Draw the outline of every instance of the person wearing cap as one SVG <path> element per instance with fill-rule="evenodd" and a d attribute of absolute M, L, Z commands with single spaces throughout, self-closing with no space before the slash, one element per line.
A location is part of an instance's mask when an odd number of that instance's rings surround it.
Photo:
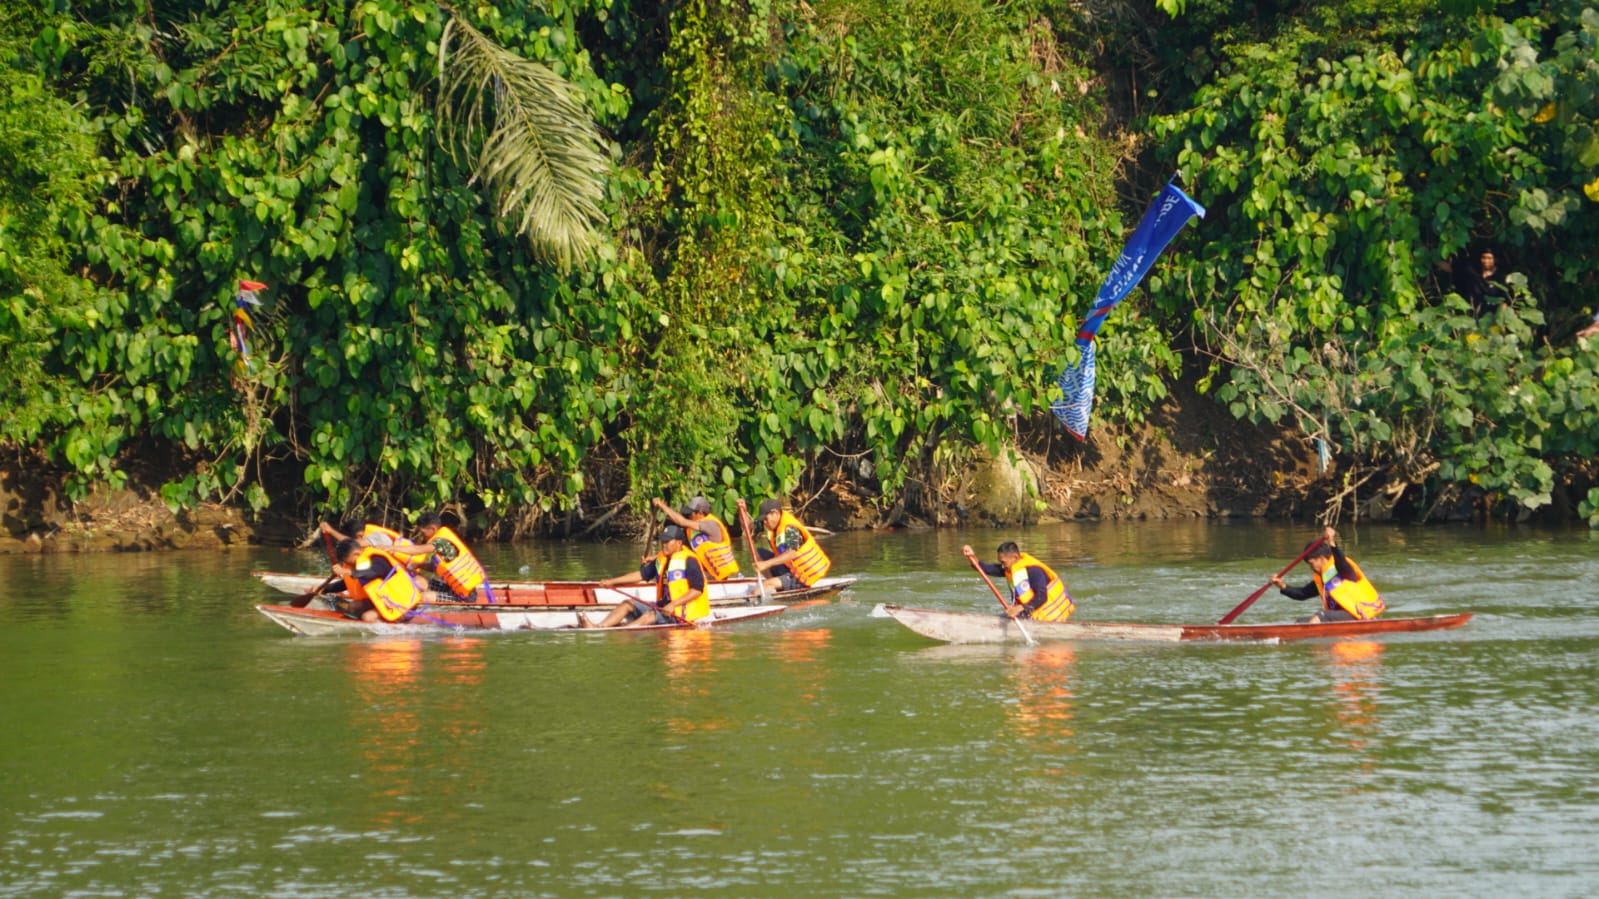
<path fill-rule="evenodd" d="M 669 524 L 660 533 L 660 551 L 654 559 L 645 562 L 638 571 L 600 580 L 599 584 L 606 587 L 655 581 L 657 599 L 653 604 L 645 600 L 630 598 L 620 603 L 597 625 L 580 612 L 577 616 L 579 628 L 637 627 L 660 623 L 692 623 L 710 615 L 709 598 L 705 592 L 705 579 L 698 558 L 687 546 L 687 533 L 680 525 Z"/>
<path fill-rule="evenodd" d="M 754 563 L 757 574 L 765 576 L 765 587 L 777 590 L 794 590 L 812 586 L 827 574 L 832 562 L 808 529 L 790 513 L 784 510 L 779 499 L 767 499 L 759 507 L 755 524 L 765 533 L 769 546 L 757 548 L 758 559 Z"/>
<path fill-rule="evenodd" d="M 1064 622 L 1071 616 L 1075 606 L 1064 583 L 1055 571 L 1029 554 L 1022 551 L 1014 541 L 1005 541 L 997 547 L 998 564 L 979 562 L 973 549 L 968 545 L 962 547 L 963 554 L 988 576 L 1003 576 L 1011 589 L 1013 602 L 1007 606 L 1006 613 L 1010 618 L 1022 618 L 1044 622 Z"/>
<path fill-rule="evenodd" d="M 458 535 L 444 523 L 438 513 L 425 513 L 417 519 L 416 526 L 424 543 L 415 545 L 397 545 L 388 547 L 389 553 L 406 558 L 408 563 L 431 575 L 430 587 L 440 600 L 458 602 L 497 601 L 483 566 Z M 426 560 L 417 565 L 416 559 Z"/>
<path fill-rule="evenodd" d="M 652 499 L 653 505 L 662 511 L 671 522 L 685 530 L 689 549 L 696 555 L 706 576 L 713 581 L 721 581 L 740 576 L 739 565 L 733 552 L 730 531 L 720 519 L 711 513 L 711 504 L 704 496 L 695 496 L 681 512 L 672 508 L 661 498 Z"/>
<path fill-rule="evenodd" d="M 1385 604 L 1378 592 L 1354 561 L 1346 557 L 1336 543 L 1336 531 L 1330 526 L 1324 529 L 1322 542 L 1306 555 L 1305 562 L 1312 572 L 1312 581 L 1300 587 L 1287 587 L 1279 574 L 1270 578 L 1281 594 L 1295 600 L 1320 598 L 1324 607 L 1300 623 L 1316 623 L 1372 619 L 1384 612 Z"/>

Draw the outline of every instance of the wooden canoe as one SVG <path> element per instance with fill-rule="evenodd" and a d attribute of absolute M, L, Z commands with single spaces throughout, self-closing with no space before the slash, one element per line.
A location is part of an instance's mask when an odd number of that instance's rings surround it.
<path fill-rule="evenodd" d="M 366 622 L 350 618 L 335 610 L 262 604 L 255 607 L 265 616 L 294 633 L 309 636 L 349 634 L 370 635 L 408 635 L 462 631 L 577 631 L 577 610 L 515 607 L 502 605 L 425 604 L 409 619 L 399 622 Z M 710 616 L 694 624 L 666 624 L 628 628 L 586 629 L 581 633 L 599 633 L 717 627 L 782 613 L 787 606 L 768 604 L 713 608 Z"/>
<path fill-rule="evenodd" d="M 610 587 L 603 587 L 594 582 L 531 581 L 492 583 L 497 599 L 502 603 L 515 606 L 565 607 L 613 606 L 627 598 L 653 600 L 655 587 L 651 584 Z M 759 586 L 754 578 L 737 578 L 706 584 L 712 606 L 748 605 L 761 602 Z M 768 594 L 767 601 L 787 604 L 808 603 L 832 598 L 855 583 L 855 577 L 825 577 L 809 588 Z M 251 574 L 271 587 L 287 594 L 302 595 L 317 588 L 326 581 L 326 575 L 255 571 Z"/>
<path fill-rule="evenodd" d="M 1197 625 L 1076 622 L 1053 623 L 1024 621 L 1025 630 L 1036 642 L 1093 641 L 1143 642 L 1222 641 L 1283 641 L 1366 636 L 1382 634 L 1450 629 L 1464 625 L 1472 617 L 1471 613 L 1422 617 L 1396 617 L 1315 624 L 1286 623 L 1246 625 Z M 928 638 L 953 643 L 994 643 L 1027 642 L 1016 622 L 998 614 L 954 612 L 886 605 L 883 612 L 914 632 Z"/>

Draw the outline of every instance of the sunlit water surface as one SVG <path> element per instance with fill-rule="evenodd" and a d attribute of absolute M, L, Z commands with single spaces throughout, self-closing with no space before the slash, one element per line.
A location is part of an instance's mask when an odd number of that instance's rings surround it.
<path fill-rule="evenodd" d="M 838 573 L 861 578 L 843 600 L 716 632 L 510 634 L 402 639 L 294 638 L 252 609 L 277 595 L 249 577 L 251 569 L 316 570 L 316 555 L 275 551 L 0 558 L 6 628 L 0 638 L 0 896 L 373 897 L 542 896 L 1592 896 L 1599 893 L 1599 538 L 1586 531 L 1358 528 L 1343 541 L 1387 595 L 1391 615 L 1475 611 L 1465 630 L 1365 640 L 1274 645 L 955 647 L 932 644 L 871 611 L 879 602 L 987 612 L 995 600 L 958 552 L 968 541 L 990 559 L 999 540 L 1012 538 L 1065 573 L 1083 620 L 1199 623 L 1217 620 L 1297 554 L 1311 532 L 1252 523 L 1068 524 L 1009 532 L 843 534 L 826 539 Z M 481 552 L 495 577 L 595 578 L 629 569 L 638 544 L 489 546 Z M 1286 621 L 1309 610 L 1269 591 L 1241 621 Z"/>

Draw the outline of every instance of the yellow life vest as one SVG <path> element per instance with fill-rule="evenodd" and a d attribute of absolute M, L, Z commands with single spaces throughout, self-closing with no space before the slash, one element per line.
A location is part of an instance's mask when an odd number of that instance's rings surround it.
<path fill-rule="evenodd" d="M 686 529 L 689 534 L 689 547 L 699 559 L 705 574 L 709 580 L 719 581 L 739 576 L 739 565 L 732 549 L 731 533 L 723 522 L 712 514 L 707 514 L 704 520 L 714 521 L 722 529 L 722 539 L 718 541 L 711 538 L 702 531 L 692 527 Z"/>
<path fill-rule="evenodd" d="M 1350 581 L 1338 574 L 1335 560 L 1329 556 L 1326 567 L 1320 572 L 1314 574 L 1313 578 L 1321 594 L 1325 609 L 1341 608 L 1357 618 L 1363 620 L 1375 618 L 1385 610 L 1385 604 L 1375 588 L 1357 565 L 1346 556 L 1345 560 L 1358 576 L 1360 580 Z"/>
<path fill-rule="evenodd" d="M 470 598 L 474 591 L 486 581 L 486 573 L 481 564 L 456 534 L 449 527 L 440 527 L 433 536 L 432 541 L 443 539 L 456 549 L 456 558 L 447 561 L 441 556 L 436 556 L 435 574 L 460 598 Z"/>
<path fill-rule="evenodd" d="M 687 559 L 699 557 L 686 547 L 668 557 L 665 553 L 658 554 L 656 561 L 657 571 L 657 605 L 664 610 L 669 603 L 678 601 L 692 589 L 687 576 Z M 702 589 L 699 595 L 679 610 L 678 615 L 684 620 L 692 622 L 710 615 L 710 603 L 708 592 Z"/>
<path fill-rule="evenodd" d="M 370 545 L 386 545 L 381 543 L 373 544 L 370 538 L 374 535 L 381 535 L 389 538 L 389 545 L 405 542 L 403 537 L 399 533 L 382 526 L 368 523 L 362 529 L 357 537 L 365 541 Z"/>
<path fill-rule="evenodd" d="M 778 553 L 778 537 L 792 527 L 799 530 L 804 539 L 795 557 L 787 562 L 787 567 L 797 580 L 808 587 L 827 575 L 832 563 L 807 528 L 790 513 L 783 510 L 777 528 L 768 532 L 769 543 L 774 554 Z"/>
<path fill-rule="evenodd" d="M 369 599 L 379 614 L 386 621 L 393 622 L 405 619 L 422 599 L 422 591 L 405 567 L 396 557 L 380 549 L 369 547 L 363 549 L 357 561 L 357 568 L 373 557 L 382 557 L 389 561 L 392 569 L 382 579 L 371 581 L 363 585 L 364 598 Z"/>
<path fill-rule="evenodd" d="M 1075 607 L 1063 582 L 1052 569 L 1027 553 L 1021 553 L 1020 557 L 1007 572 L 1015 603 L 1026 605 L 1034 599 L 1032 584 L 1027 571 L 1028 567 L 1037 567 L 1044 571 L 1048 578 L 1045 603 L 1028 615 L 1030 620 L 1046 622 L 1062 622 L 1068 619 Z"/>

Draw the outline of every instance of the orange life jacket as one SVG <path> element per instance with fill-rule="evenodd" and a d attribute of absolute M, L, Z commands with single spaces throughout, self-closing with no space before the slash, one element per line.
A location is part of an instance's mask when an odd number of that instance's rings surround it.
<path fill-rule="evenodd" d="M 665 553 L 657 554 L 657 605 L 664 610 L 669 603 L 678 601 L 692 589 L 686 571 L 688 559 L 698 556 L 686 547 L 668 557 Z M 702 589 L 698 596 L 677 612 L 678 616 L 691 623 L 710 615 L 710 604 L 708 592 Z"/>
<path fill-rule="evenodd" d="M 733 552 L 731 533 L 723 522 L 713 514 L 707 514 L 704 520 L 714 521 L 722 529 L 722 540 L 714 540 L 697 528 L 691 527 L 687 529 L 689 535 L 688 546 L 698 558 L 706 576 L 710 580 L 720 581 L 739 576 L 739 564 Z"/>
<path fill-rule="evenodd" d="M 1312 575 L 1320 593 L 1325 609 L 1341 608 L 1357 618 L 1363 620 L 1375 618 L 1385 610 L 1385 603 L 1369 580 L 1355 563 L 1346 556 L 1345 560 L 1358 576 L 1359 580 L 1347 580 L 1338 574 L 1335 560 L 1329 555 L 1325 569 Z"/>
<path fill-rule="evenodd" d="M 459 536 L 448 527 L 440 527 L 432 537 L 433 541 L 443 539 L 456 549 L 456 558 L 447 561 L 441 556 L 436 556 L 435 574 L 460 598 L 470 598 L 476 589 L 486 581 L 486 572 L 481 564 L 466 546 Z"/>
<path fill-rule="evenodd" d="M 803 537 L 803 541 L 796 554 L 787 564 L 789 570 L 799 582 L 809 587 L 825 576 L 830 569 L 831 561 L 805 526 L 789 512 L 783 511 L 776 529 L 768 531 L 768 540 L 773 552 L 778 554 L 778 537 L 791 528 L 799 530 Z"/>
<path fill-rule="evenodd" d="M 1032 620 L 1047 622 L 1059 622 L 1068 620 L 1075 607 L 1063 582 L 1052 569 L 1027 553 L 1021 553 L 1019 559 L 1007 572 L 1015 603 L 1026 605 L 1035 598 L 1027 568 L 1036 567 L 1044 571 L 1048 578 L 1045 602 L 1027 616 Z"/>

